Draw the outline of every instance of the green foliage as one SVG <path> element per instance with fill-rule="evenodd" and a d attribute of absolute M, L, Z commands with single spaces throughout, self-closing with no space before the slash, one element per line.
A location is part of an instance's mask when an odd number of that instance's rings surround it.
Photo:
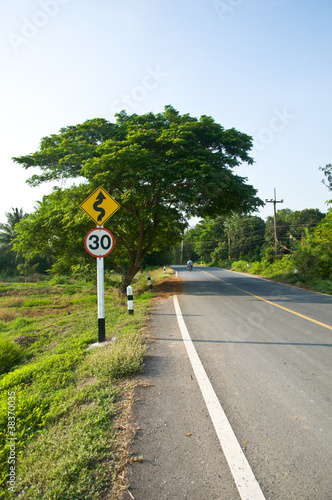
<path fill-rule="evenodd" d="M 299 211 L 292 211 L 289 209 L 283 209 L 278 211 L 276 215 L 277 227 L 278 251 L 278 255 L 294 252 L 298 245 L 306 235 L 312 232 L 315 228 L 323 219 L 326 216 L 317 209 L 306 209 Z M 266 223 L 265 235 L 266 247 L 274 247 L 275 243 L 274 228 L 274 222 L 273 217 L 268 217 Z"/>
<path fill-rule="evenodd" d="M 12 208 L 12 212 L 6 212 L 6 216 L 7 222 L 0 224 L 0 271 L 5 272 L 8 276 L 16 274 L 16 268 L 19 261 L 19 255 L 13 251 L 13 242 L 17 235 L 16 230 L 16 225 L 28 215 L 23 212 L 23 209 Z"/>
<path fill-rule="evenodd" d="M 245 261 L 237 261 L 232 263 L 231 268 L 232 270 L 240 272 L 248 272 L 252 274 L 262 275 L 270 278 L 283 279 L 281 280 L 290 279 L 294 277 L 295 265 L 292 255 L 286 255 L 280 258 L 264 259 L 263 260 L 249 263 Z"/>
<path fill-rule="evenodd" d="M 17 271 L 26 277 L 32 276 L 36 273 L 44 273 L 50 266 L 46 259 L 41 257 L 36 251 L 32 257 L 29 249 L 24 249 L 23 252 L 16 248 L 14 248 L 14 242 L 17 237 L 17 225 L 29 216 L 25 212 L 24 214 L 23 209 L 13 208 L 11 212 L 6 212 L 7 223 L 3 224 L 0 224 L 0 272 L 4 278 L 17 275 Z"/>
<path fill-rule="evenodd" d="M 23 356 L 23 352 L 21 348 L 14 342 L 7 339 L 0 339 L 0 375 L 8 371 L 13 368 L 16 364 L 20 362 Z"/>
<path fill-rule="evenodd" d="M 261 218 L 253 216 L 246 216 L 234 215 L 229 217 L 206 218 L 198 224 L 192 229 L 188 230 L 185 236 L 185 243 L 191 245 L 193 250 L 194 259 L 202 260 L 206 262 L 223 262 L 227 260 L 242 259 L 252 260 L 260 255 L 264 242 L 264 237 L 265 223 Z"/>
<path fill-rule="evenodd" d="M 324 174 L 326 178 L 326 180 L 323 180 L 323 182 L 328 188 L 330 192 L 332 189 L 332 163 L 328 164 L 324 167 L 319 167 L 320 170 L 323 171 Z"/>
<path fill-rule="evenodd" d="M 332 295 L 332 280 L 330 279 L 313 278 L 305 281 L 306 286 L 307 286 L 313 290 L 322 293 Z"/>
<path fill-rule="evenodd" d="M 328 213 L 321 223 L 317 226 L 312 234 L 307 233 L 307 236 L 297 250 L 296 255 L 296 264 L 302 274 L 309 279 L 318 278 L 323 278 L 328 279 L 332 278 L 332 212 L 330 208 Z"/>
<path fill-rule="evenodd" d="M 293 250 L 291 254 L 275 256 L 272 248 L 267 248 L 264 254 L 264 258 L 259 261 L 252 262 L 247 269 L 243 261 L 232 263 L 232 269 L 238 271 L 250 272 L 250 273 L 263 275 L 270 278 L 286 280 L 291 283 L 300 283 L 305 284 L 315 290 L 325 293 L 332 293 L 332 213 L 331 208 L 324 219 L 311 230 L 308 228 L 304 228 L 304 236 L 293 246 Z"/>
<path fill-rule="evenodd" d="M 115 439 L 115 420 L 121 412 L 121 400 L 128 383 L 128 378 L 141 370 L 145 350 L 140 331 L 144 324 L 152 292 L 135 294 L 135 316 L 128 316 L 126 302 L 106 288 L 105 303 L 107 312 L 106 323 L 106 340 L 116 339 L 109 346 L 87 350 L 87 346 L 97 340 L 98 332 L 96 309 L 96 289 L 81 283 L 72 281 L 52 286 L 48 283 L 1 285 L 0 311 L 10 312 L 10 317 L 4 315 L 0 325 L 0 365 L 10 371 L 0 375 L 0 498 L 8 499 L 12 498 L 6 484 L 8 469 L 8 394 L 15 394 L 15 444 L 17 488 L 14 497 L 35 499 L 44 498 L 75 500 L 79 498 L 101 498 L 104 492 L 111 489 L 121 469 L 119 462 L 119 446 Z M 161 278 L 163 273 L 158 271 Z"/>
<path fill-rule="evenodd" d="M 249 265 L 247 261 L 239 260 L 241 261 L 236 261 L 232 263 L 231 268 L 233 270 L 239 272 L 248 272 L 249 266 Z"/>
<path fill-rule="evenodd" d="M 210 261 L 210 256 L 215 248 L 219 240 L 224 237 L 225 223 L 224 218 L 220 217 L 214 219 L 207 217 L 195 226 L 195 228 L 188 230 L 185 236 L 185 249 L 187 250 L 188 258 L 192 256 L 189 255 L 188 246 L 192 248 L 193 254 L 192 260 L 201 259 L 205 261 Z"/>
<path fill-rule="evenodd" d="M 229 267 L 236 271 L 257 274 L 272 278 L 286 280 L 292 283 L 297 282 L 306 283 L 318 290 L 329 293 L 332 276 L 332 208 L 325 216 L 317 209 L 308 209 L 293 212 L 289 209 L 284 209 L 277 212 L 278 256 L 275 255 L 274 232 L 273 218 L 269 217 L 265 223 L 257 217 L 244 216 L 220 217 L 215 219 L 207 218 L 202 221 L 194 228 L 187 231 L 185 238 L 192 245 L 193 251 L 207 263 Z"/>
<path fill-rule="evenodd" d="M 12 208 L 12 212 L 6 212 L 7 223 L 0 223 L 0 247 L 2 251 L 6 251 L 11 250 L 13 241 L 16 236 L 16 232 L 15 227 L 17 223 L 18 223 L 28 215 L 24 213 L 22 208 L 20 209 L 16 208 Z"/>
<path fill-rule="evenodd" d="M 89 358 L 92 374 L 97 376 L 102 379 L 113 380 L 120 378 L 129 377 L 139 372 L 142 368 L 142 361 L 145 351 L 140 336 L 133 331 L 131 334 L 119 339 L 114 345 L 108 346 L 98 350 Z"/>
<path fill-rule="evenodd" d="M 84 184 L 64 189 L 57 189 L 50 195 L 44 198 L 37 211 L 21 223 L 16 242 L 16 250 L 24 252 L 29 248 L 55 261 L 53 271 L 57 273 L 72 273 L 76 265 L 84 266 L 95 261 L 84 250 L 83 240 L 91 224 L 86 215 L 78 209 L 79 204 L 96 188 L 101 184 L 122 206 L 112 219 L 112 230 L 116 243 L 109 265 L 126 275 L 120 287 L 123 291 L 140 267 L 143 259 L 152 252 L 163 252 L 179 241 L 190 216 L 212 216 L 234 212 L 247 212 L 260 206 L 262 202 L 256 195 L 256 190 L 246 183 L 246 179 L 236 175 L 231 171 L 242 162 L 254 163 L 248 153 L 252 146 L 252 138 L 233 129 L 226 130 L 210 117 L 193 118 L 189 114 L 181 115 L 171 106 L 166 106 L 163 114 L 127 115 L 124 111 L 117 115 L 116 123 L 110 123 L 102 119 L 89 120 L 82 124 L 61 129 L 60 134 L 43 138 L 39 151 L 30 155 L 13 159 L 25 168 L 40 167 L 42 174 L 31 176 L 30 183 L 36 185 L 49 180 L 84 178 Z"/>
<path fill-rule="evenodd" d="M 118 451 L 112 421 L 117 412 L 117 408 L 114 402 L 116 392 L 113 387 L 104 387 L 95 382 L 88 390 L 79 391 L 77 405 L 60 420 L 53 425 L 43 429 L 31 443 L 22 457 L 22 463 L 20 469 L 22 480 L 18 482 L 18 499 L 28 498 L 32 500 L 47 498 L 66 500 L 74 500 L 92 498 L 102 498 L 102 494 L 112 487 L 115 475 L 114 466 L 115 458 Z"/>

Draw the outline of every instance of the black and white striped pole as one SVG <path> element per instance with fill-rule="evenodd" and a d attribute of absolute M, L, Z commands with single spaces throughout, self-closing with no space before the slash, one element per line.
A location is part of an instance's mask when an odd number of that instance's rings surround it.
<path fill-rule="evenodd" d="M 152 290 L 152 283 L 151 278 L 149 273 L 147 273 L 147 278 L 150 290 L 151 288 Z"/>
<path fill-rule="evenodd" d="M 129 315 L 133 315 L 134 313 L 134 309 L 133 294 L 133 290 L 131 286 L 128 286 L 127 289 L 127 297 L 128 311 Z"/>
<path fill-rule="evenodd" d="M 96 258 L 97 262 L 97 289 L 98 311 L 98 342 L 101 343 L 105 341 L 105 312 L 104 289 L 104 258 L 111 253 L 114 247 L 114 239 L 112 233 L 107 229 L 97 226 L 97 227 L 89 231 L 85 238 L 84 244 L 88 253 Z"/>
<path fill-rule="evenodd" d="M 164 274 L 166 274 L 166 266 L 164 266 L 163 271 L 164 269 Z"/>
<path fill-rule="evenodd" d="M 104 258 L 97 258 L 97 286 L 98 308 L 98 342 L 101 343 L 105 341 L 105 311 L 104 288 Z"/>

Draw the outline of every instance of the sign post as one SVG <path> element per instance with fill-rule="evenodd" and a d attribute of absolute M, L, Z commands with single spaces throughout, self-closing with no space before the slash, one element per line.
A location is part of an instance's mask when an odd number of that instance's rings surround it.
<path fill-rule="evenodd" d="M 85 238 L 84 244 L 88 253 L 96 258 L 97 262 L 97 286 L 98 308 L 98 342 L 101 343 L 105 341 L 105 311 L 104 288 L 104 258 L 112 252 L 114 247 L 114 238 L 111 232 L 102 225 L 121 207 L 103 188 L 99 186 L 80 206 L 86 213 L 97 225 L 97 227 L 89 231 Z"/>
<path fill-rule="evenodd" d="M 89 231 L 86 236 L 84 244 L 86 249 L 89 254 L 97 258 L 97 286 L 98 308 L 98 342 L 100 343 L 105 341 L 105 312 L 104 289 L 104 258 L 111 253 L 114 247 L 114 238 L 112 234 L 107 228 L 98 227 Z"/>
<path fill-rule="evenodd" d="M 101 343 L 105 341 L 105 311 L 104 288 L 104 258 L 97 258 L 97 285 L 98 307 L 98 342 Z"/>

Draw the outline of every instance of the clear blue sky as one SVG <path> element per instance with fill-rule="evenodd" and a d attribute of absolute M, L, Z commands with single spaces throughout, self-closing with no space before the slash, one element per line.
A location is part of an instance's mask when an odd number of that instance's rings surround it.
<path fill-rule="evenodd" d="M 5 212 L 17 207 L 31 213 L 36 202 L 52 190 L 50 185 L 31 189 L 24 180 L 33 174 L 12 162 L 10 157 L 28 154 L 37 150 L 42 137 L 58 132 L 61 127 L 73 125 L 99 116 L 113 121 L 116 112 L 123 108 L 129 113 L 162 112 L 165 105 L 170 104 L 183 113 L 189 113 L 193 116 L 209 115 L 226 128 L 233 127 L 255 137 L 254 166 L 240 166 L 236 173 L 248 178 L 262 199 L 273 197 L 273 188 L 277 189 L 277 198 L 285 201 L 277 207 L 298 210 L 314 207 L 326 212 L 326 203 L 332 196 L 322 183 L 323 175 L 317 168 L 332 162 L 331 119 L 332 113 L 332 29 L 332 1 L 327 0 L 122 0 L 2 0 L 0 8 L 1 55 L 1 159 L 2 179 L 0 203 L 0 221 L 5 221 Z M 263 219 L 273 213 L 271 203 L 259 211 Z"/>

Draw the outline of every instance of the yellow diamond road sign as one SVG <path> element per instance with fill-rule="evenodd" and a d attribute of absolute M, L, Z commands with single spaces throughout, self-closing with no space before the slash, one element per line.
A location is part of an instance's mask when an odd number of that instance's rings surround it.
<path fill-rule="evenodd" d="M 98 187 L 80 206 L 86 213 L 97 225 L 102 226 L 120 207 L 119 203 L 114 200 L 106 190 L 102 187 Z"/>

